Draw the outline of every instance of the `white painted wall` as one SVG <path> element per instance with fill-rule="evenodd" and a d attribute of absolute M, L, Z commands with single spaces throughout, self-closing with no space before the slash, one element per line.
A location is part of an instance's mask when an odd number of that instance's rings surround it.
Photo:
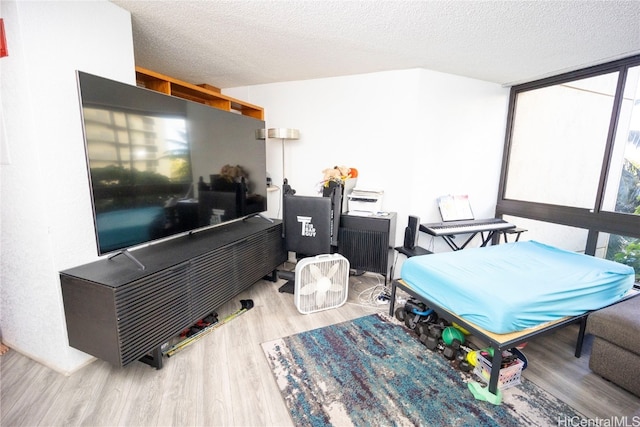
<path fill-rule="evenodd" d="M 1 200 L 1 258 L 0 325 L 3 340 L 11 347 L 59 371 L 72 372 L 92 358 L 68 346 L 58 271 L 97 259 L 75 77 L 76 69 L 133 84 L 135 80 L 130 14 L 106 1 L 76 2 L 31 2 L 3 0 L 0 9 L 5 22 L 10 57 L 0 59 L 2 118 Z M 421 216 L 423 222 L 439 220 L 434 198 L 445 193 L 469 193 L 478 217 L 492 216 L 496 198 L 506 118 L 508 90 L 489 83 L 419 69 L 238 88 L 224 92 L 266 108 L 267 127 L 295 127 L 301 130 L 301 139 L 287 144 L 287 175 L 300 195 L 314 195 L 324 168 L 340 165 L 355 167 L 360 171 L 358 187 L 384 189 L 384 209 L 399 212 L 396 243 L 400 245 L 408 214 Z M 282 183 L 280 141 L 267 141 L 268 169 L 277 184 Z M 420 244 L 428 248 L 430 239 L 423 233 Z M 441 241 L 436 241 L 436 250 L 448 250 Z"/>
<path fill-rule="evenodd" d="M 131 18 L 128 12 L 106 1 L 76 2 L 3 0 L 0 7 L 5 26 L 9 57 L 0 58 L 3 132 L 1 172 L 1 253 L 2 259 L 0 303 L 0 324 L 3 341 L 13 348 L 63 373 L 71 372 L 92 358 L 68 346 L 58 271 L 97 259 L 75 72 L 81 70 L 117 80 L 135 84 Z"/>
<path fill-rule="evenodd" d="M 357 187 L 381 189 L 385 191 L 383 209 L 398 212 L 396 244 L 402 243 L 408 215 L 418 215 L 423 223 L 440 221 L 435 199 L 442 194 L 469 194 L 477 218 L 492 217 L 495 209 L 504 138 L 509 90 L 496 84 L 420 69 L 413 69 L 333 78 L 234 88 L 223 91 L 229 95 L 264 107 L 267 127 L 291 127 L 300 129 L 300 140 L 287 142 L 285 150 L 287 177 L 299 195 L 316 195 L 323 169 L 337 165 L 344 165 L 357 168 L 359 172 Z M 281 144 L 279 140 L 267 140 L 267 167 L 276 185 L 282 182 Z M 420 245 L 442 251 L 450 250 L 441 239 L 435 240 L 425 234 L 420 235 Z M 280 193 L 271 193 L 269 213 L 277 215 Z"/>

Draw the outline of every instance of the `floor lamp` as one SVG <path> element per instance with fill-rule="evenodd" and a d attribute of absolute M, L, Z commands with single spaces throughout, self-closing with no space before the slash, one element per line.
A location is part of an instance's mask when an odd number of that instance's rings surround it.
<path fill-rule="evenodd" d="M 285 141 L 290 140 L 299 140 L 299 130 L 291 128 L 271 128 L 267 130 L 267 137 L 274 139 L 281 139 L 282 155 L 282 169 L 283 185 L 282 192 L 283 196 L 295 194 L 295 190 L 289 185 L 286 177 L 285 160 L 285 151 L 284 147 Z"/>
<path fill-rule="evenodd" d="M 286 240 L 286 233 L 285 226 L 286 222 L 285 217 L 285 197 L 294 195 L 297 192 L 290 186 L 286 177 L 285 158 L 285 141 L 290 140 L 295 140 L 299 139 L 299 130 L 291 128 L 269 128 L 267 131 L 267 137 L 273 139 L 281 139 L 282 163 L 282 173 L 283 181 L 281 202 L 282 206 L 283 233 L 282 235 Z M 294 293 L 295 274 L 290 271 L 278 271 L 278 275 L 288 281 L 278 289 L 281 292 Z"/>

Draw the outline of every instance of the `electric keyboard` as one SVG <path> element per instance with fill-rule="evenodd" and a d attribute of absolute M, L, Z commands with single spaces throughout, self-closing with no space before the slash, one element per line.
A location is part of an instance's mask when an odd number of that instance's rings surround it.
<path fill-rule="evenodd" d="M 516 227 L 516 226 L 496 217 L 491 219 L 472 220 L 444 222 L 440 223 L 424 224 L 420 224 L 420 230 L 434 236 L 442 236 L 458 234 L 508 230 Z"/>

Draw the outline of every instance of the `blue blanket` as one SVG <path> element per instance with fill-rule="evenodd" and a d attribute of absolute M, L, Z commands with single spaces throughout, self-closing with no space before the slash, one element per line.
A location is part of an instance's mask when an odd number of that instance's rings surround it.
<path fill-rule="evenodd" d="M 634 283 L 634 268 L 615 262 L 564 250 L 533 241 L 524 241 L 481 248 L 474 248 L 453 252 L 412 257 L 404 262 L 401 272 L 401 278 L 425 298 L 459 316 L 491 332 L 502 334 L 526 329 L 567 316 L 574 316 L 609 305 L 617 301 L 631 289 Z"/>

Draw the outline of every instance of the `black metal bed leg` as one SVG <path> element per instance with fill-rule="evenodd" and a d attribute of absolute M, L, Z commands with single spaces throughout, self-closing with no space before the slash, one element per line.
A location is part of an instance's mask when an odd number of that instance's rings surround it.
<path fill-rule="evenodd" d="M 496 395 L 498 391 L 498 383 L 501 365 L 502 363 L 502 350 L 495 348 L 493 348 L 494 351 L 492 359 L 491 374 L 490 373 L 489 387 L 488 385 L 489 390 L 492 394 Z"/>
<path fill-rule="evenodd" d="M 587 317 L 589 316 L 585 316 L 581 318 L 580 317 L 580 322 L 579 331 L 576 343 L 575 352 L 574 354 L 576 358 L 580 358 L 582 350 L 584 339 L 586 327 Z"/>
<path fill-rule="evenodd" d="M 394 316 L 394 311 L 396 296 L 396 292 L 397 288 L 396 283 L 392 278 L 391 283 L 391 293 L 389 305 L 389 316 L 392 317 Z"/>

